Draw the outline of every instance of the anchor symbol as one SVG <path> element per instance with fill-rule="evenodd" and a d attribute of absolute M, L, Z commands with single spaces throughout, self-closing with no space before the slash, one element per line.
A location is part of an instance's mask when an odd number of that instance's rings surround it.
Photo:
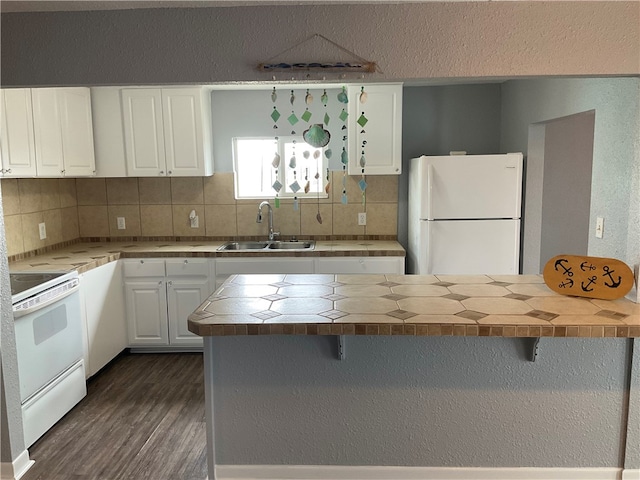
<path fill-rule="evenodd" d="M 564 288 L 568 286 L 569 288 L 573 287 L 574 283 L 573 279 L 567 278 L 565 281 L 559 284 L 559 288 Z"/>
<path fill-rule="evenodd" d="M 612 275 L 615 271 L 614 270 L 610 270 L 610 267 L 604 265 L 603 269 L 605 273 L 603 276 L 608 276 L 612 283 L 613 284 L 610 284 L 605 281 L 605 285 L 610 288 L 617 288 L 621 283 L 621 276 L 618 276 L 618 280 L 616 281 L 614 280 Z"/>
<path fill-rule="evenodd" d="M 595 270 L 596 268 L 593 264 L 589 264 L 587 267 L 587 263 L 589 262 L 584 261 L 580 266 L 580 267 L 582 271 L 591 270 Z"/>
<path fill-rule="evenodd" d="M 593 283 L 595 284 L 596 280 L 597 280 L 597 276 L 593 276 L 587 279 L 589 280 L 589 281 L 585 287 L 584 282 L 581 282 L 581 287 L 584 292 L 590 292 L 594 290 L 593 288 L 589 289 L 588 287 Z"/>
<path fill-rule="evenodd" d="M 555 262 L 554 266 L 554 270 L 558 272 L 558 267 L 561 267 L 564 271 L 563 273 L 568 276 L 571 277 L 573 276 L 573 272 L 571 270 L 571 266 L 570 268 L 566 268 L 563 263 L 563 262 L 567 262 L 568 264 L 568 259 L 559 259 Z"/>

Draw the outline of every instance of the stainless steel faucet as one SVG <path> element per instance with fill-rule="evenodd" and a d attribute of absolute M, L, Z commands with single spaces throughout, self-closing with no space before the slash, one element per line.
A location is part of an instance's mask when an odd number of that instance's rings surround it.
<path fill-rule="evenodd" d="M 262 208 L 267 205 L 268 209 L 268 227 L 269 231 L 268 238 L 269 241 L 274 241 L 275 237 L 281 234 L 278 232 L 274 232 L 273 223 L 273 210 L 271 206 L 268 201 L 264 201 L 259 204 L 258 211 L 256 222 L 258 223 L 262 223 Z"/>

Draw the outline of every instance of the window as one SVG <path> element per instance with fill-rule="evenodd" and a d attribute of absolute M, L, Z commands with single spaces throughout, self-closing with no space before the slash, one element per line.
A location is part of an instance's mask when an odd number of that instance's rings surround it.
<path fill-rule="evenodd" d="M 235 195 L 237 199 L 246 198 L 275 198 L 276 190 L 272 187 L 277 180 L 282 186 L 277 195 L 281 198 L 292 198 L 317 197 L 319 192 L 322 198 L 328 197 L 324 191 L 327 163 L 323 148 L 316 148 L 309 145 L 300 137 L 278 137 L 280 138 L 252 137 L 234 138 L 234 159 Z M 280 164 L 276 171 L 272 164 L 276 153 L 280 155 Z M 295 150 L 296 168 L 289 167 Z M 294 193 L 295 185 L 295 181 L 300 188 Z M 309 187 L 305 194 L 305 186 L 308 181 Z M 314 178 L 318 173 L 319 179 Z"/>

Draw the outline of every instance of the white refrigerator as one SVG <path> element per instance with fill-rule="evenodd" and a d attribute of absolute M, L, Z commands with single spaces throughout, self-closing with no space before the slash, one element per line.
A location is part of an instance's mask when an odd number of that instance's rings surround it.
<path fill-rule="evenodd" d="M 521 199 L 522 193 L 523 157 L 521 153 L 495 155 L 469 155 L 427 156 L 411 159 L 409 171 L 408 222 L 408 272 L 416 274 L 518 274 L 519 268 Z"/>

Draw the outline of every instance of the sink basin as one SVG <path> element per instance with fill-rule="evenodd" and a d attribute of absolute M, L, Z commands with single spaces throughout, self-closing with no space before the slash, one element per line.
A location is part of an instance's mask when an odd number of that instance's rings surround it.
<path fill-rule="evenodd" d="M 275 241 L 269 243 L 267 248 L 271 250 L 313 250 L 315 246 L 315 241 Z"/>
<path fill-rule="evenodd" d="M 294 250 L 313 250 L 315 246 L 315 241 L 275 241 L 271 242 L 265 241 L 236 241 L 232 242 L 227 242 L 218 248 L 219 251 L 271 251 Z"/>
<path fill-rule="evenodd" d="M 263 241 L 242 241 L 238 242 L 227 242 L 217 249 L 226 251 L 233 250 L 262 250 L 266 248 L 269 242 Z"/>

